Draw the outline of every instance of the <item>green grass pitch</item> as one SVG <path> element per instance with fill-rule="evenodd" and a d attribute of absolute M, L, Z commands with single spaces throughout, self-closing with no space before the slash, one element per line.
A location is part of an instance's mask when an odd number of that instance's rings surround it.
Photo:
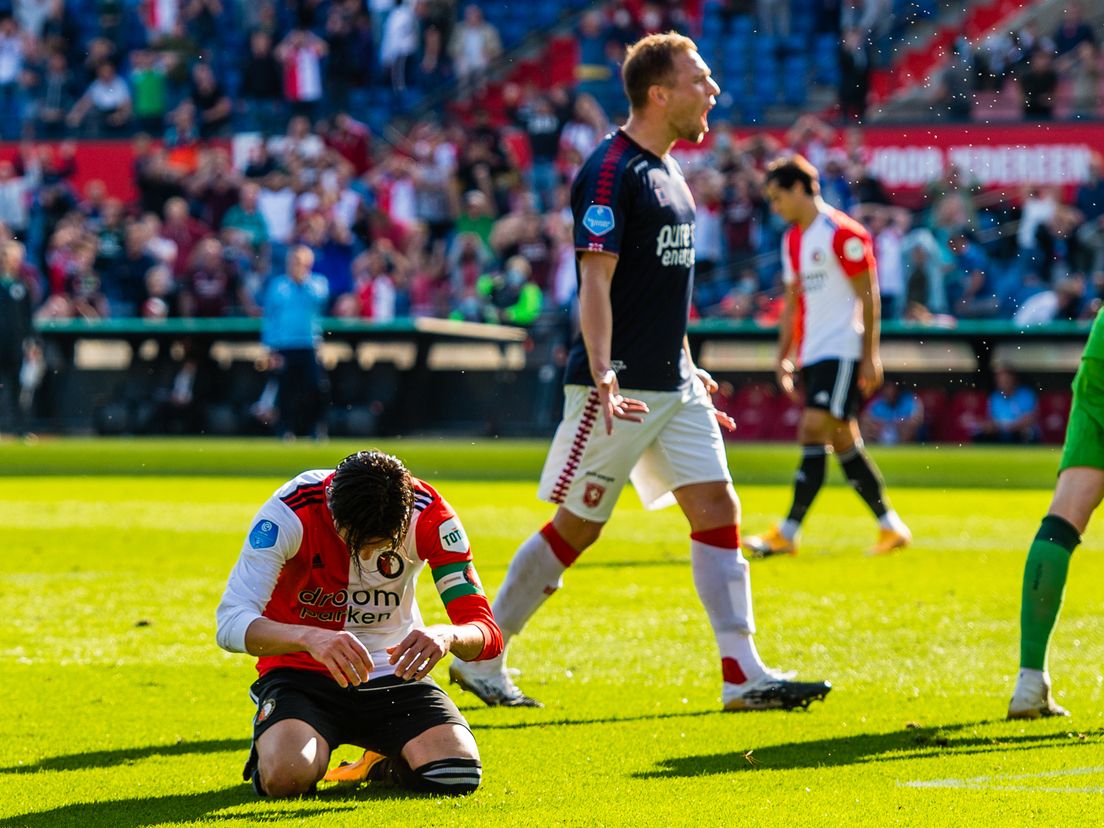
<path fill-rule="evenodd" d="M 213 641 L 214 609 L 254 511 L 278 484 L 304 468 L 332 464 L 355 446 L 231 442 L 43 441 L 34 446 L 0 443 L 0 784 L 0 826 L 351 825 L 718 825 L 1091 825 L 1104 815 L 1104 621 L 1100 592 L 1104 528 L 1093 526 L 1075 557 L 1050 665 L 1060 702 L 1074 711 L 1071 719 L 1012 724 L 1003 720 L 1017 661 L 1019 583 L 1027 546 L 1047 505 L 1058 456 L 1054 450 L 901 449 L 876 451 L 896 506 L 918 537 L 913 549 L 875 560 L 861 554 L 876 533 L 864 506 L 835 476 L 810 513 L 800 556 L 752 563 L 758 645 L 767 663 L 834 682 L 834 692 L 807 712 L 719 713 L 719 665 L 710 631 L 691 584 L 686 524 L 676 509 L 647 514 L 627 491 L 600 543 L 584 556 L 511 650 L 522 688 L 546 702 L 545 710 L 493 710 L 450 688 L 477 735 L 484 764 L 484 786 L 469 799 L 447 800 L 324 787 L 317 796 L 290 801 L 259 801 L 239 778 L 250 736 L 252 659 L 220 652 Z M 454 504 L 469 531 L 482 580 L 493 593 L 518 542 L 547 520 L 551 509 L 534 498 L 544 443 L 387 442 Z M 749 532 L 762 527 L 786 505 L 796 450 L 789 446 L 732 447 L 729 452 Z M 430 581 L 423 577 L 418 598 L 428 620 L 445 617 Z"/>

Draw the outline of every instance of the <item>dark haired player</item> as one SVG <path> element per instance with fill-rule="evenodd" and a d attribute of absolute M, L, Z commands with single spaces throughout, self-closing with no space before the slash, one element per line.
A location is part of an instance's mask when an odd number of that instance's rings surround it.
<path fill-rule="evenodd" d="M 799 366 L 804 387 L 804 409 L 798 430 L 803 456 L 795 477 L 792 504 L 786 519 L 763 534 L 745 539 L 745 547 L 756 557 L 796 553 L 798 531 L 826 476 L 827 454 L 834 452 L 848 481 L 876 516 L 881 531 L 870 553 L 886 554 L 911 542 L 911 532 L 889 504 L 880 473 L 865 452 L 857 418 L 864 397 L 872 394 L 882 385 L 883 375 L 879 352 L 880 305 L 872 240 L 863 226 L 821 200 L 817 169 L 800 155 L 774 161 L 767 169 L 765 190 L 773 212 L 792 225 L 783 236 L 782 253 L 785 304 L 779 327 L 777 378 L 781 389 L 793 399 L 799 399 L 794 380 Z"/>
<path fill-rule="evenodd" d="M 674 33 L 647 36 L 629 48 L 621 73 L 632 110 L 627 124 L 606 138 L 584 164 L 572 187 L 582 337 L 572 347 L 566 368 L 564 416 L 549 450 L 539 490 L 540 497 L 558 506 L 552 520 L 520 545 L 493 604 L 506 641 L 518 633 L 541 604 L 562 585 L 563 572 L 598 538 L 623 487 L 630 479 L 645 505 L 654 510 L 677 502 L 690 523 L 690 549 L 694 581 L 720 649 L 724 708 L 731 710 L 804 707 L 830 692 L 827 682 L 796 682 L 766 667 L 756 652 L 748 564 L 739 550 L 739 502 L 731 484 L 718 418 L 729 428 L 732 420 L 713 410 L 709 395 L 717 383 L 693 364 L 686 336 L 694 261 L 694 201 L 677 163 L 669 153 L 676 140 L 701 141 L 718 88 L 692 40 Z M 540 705 L 514 685 L 502 657 L 478 665 L 454 660 L 449 671 L 452 679 L 490 705 Z"/>
<path fill-rule="evenodd" d="M 468 540 L 456 513 L 432 487 L 411 475 L 395 456 L 364 450 L 345 458 L 335 470 L 307 471 L 281 487 L 259 510 L 217 611 L 217 643 L 226 650 L 257 655 L 259 677 L 250 690 L 256 705 L 252 751 L 244 772 L 259 794 L 282 798 L 310 791 L 323 776 L 336 781 L 375 781 L 423 792 L 458 795 L 476 790 L 482 777 L 479 756 L 470 728 L 453 703 L 427 674 L 448 653 L 470 660 L 493 658 L 502 651 L 502 638 L 473 567 Z M 452 624 L 424 626 L 415 598 L 415 581 L 427 563 Z M 367 749 L 360 761 L 326 771 L 332 750 L 347 742 Z"/>

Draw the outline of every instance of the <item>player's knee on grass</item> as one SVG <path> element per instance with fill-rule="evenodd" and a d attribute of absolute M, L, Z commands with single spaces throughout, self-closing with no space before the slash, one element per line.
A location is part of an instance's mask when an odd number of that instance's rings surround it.
<path fill-rule="evenodd" d="M 284 798 L 296 796 L 311 792 L 324 773 L 319 773 L 313 765 L 307 765 L 282 762 L 261 762 L 254 778 L 254 788 L 261 795 L 273 798 Z"/>

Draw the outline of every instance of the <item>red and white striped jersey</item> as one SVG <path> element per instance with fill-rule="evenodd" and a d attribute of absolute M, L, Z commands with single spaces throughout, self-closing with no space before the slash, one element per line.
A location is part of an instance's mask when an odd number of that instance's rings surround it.
<path fill-rule="evenodd" d="M 310 102 L 319 100 L 322 96 L 322 83 L 321 56 L 316 46 L 308 44 L 292 47 L 284 63 L 283 74 L 285 98 L 293 102 Z"/>
<path fill-rule="evenodd" d="M 826 359 L 861 359 L 863 331 L 862 304 L 851 283 L 851 279 L 864 272 L 869 272 L 872 283 L 876 283 L 876 266 L 871 237 L 862 225 L 842 212 L 821 203 L 818 215 L 806 230 L 794 224 L 784 234 L 782 244 L 783 278 L 785 285 L 798 285 L 798 310 L 795 322 L 795 345 L 799 364 L 808 365 Z"/>
<path fill-rule="evenodd" d="M 429 484 L 414 478 L 414 510 L 406 539 L 399 550 L 378 552 L 358 566 L 334 528 L 324 491 L 334 471 L 313 469 L 282 486 L 258 511 L 217 611 L 217 642 L 230 652 L 245 652 L 245 633 L 250 624 L 261 616 L 282 623 L 351 631 L 371 653 L 374 665 L 371 679 L 393 674 L 386 648 L 399 643 L 414 628 L 424 625 L 415 598 L 415 582 L 426 563 L 430 566 L 439 593 L 453 624 L 478 624 L 484 632 L 485 646 L 479 658 L 490 658 L 501 652 L 502 640 L 472 562 L 470 545 L 459 519 L 448 503 Z M 257 667 L 260 675 L 281 666 L 327 673 L 328 669 L 305 652 L 259 657 Z"/>

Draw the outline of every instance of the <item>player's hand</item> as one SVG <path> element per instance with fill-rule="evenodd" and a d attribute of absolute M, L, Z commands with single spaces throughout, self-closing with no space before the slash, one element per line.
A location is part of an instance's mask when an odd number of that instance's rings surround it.
<path fill-rule="evenodd" d="M 799 395 L 797 391 L 794 377 L 795 369 L 793 362 L 788 359 L 781 359 L 776 368 L 776 379 L 779 386 L 787 398 L 794 402 L 799 402 Z"/>
<path fill-rule="evenodd" d="M 398 644 L 386 649 L 390 656 L 389 663 L 395 665 L 394 675 L 404 680 L 418 680 L 426 677 L 435 665 L 449 652 L 456 635 L 449 626 L 435 626 L 422 629 L 414 629 Z"/>
<path fill-rule="evenodd" d="M 883 385 L 883 367 L 879 357 L 863 358 L 860 366 L 859 381 L 859 387 L 864 397 L 868 398 Z"/>
<path fill-rule="evenodd" d="M 697 377 L 703 384 L 706 390 L 709 394 L 713 394 L 719 389 L 719 385 L 709 372 L 701 368 L 696 367 L 694 370 Z"/>
<path fill-rule="evenodd" d="M 371 656 L 365 645 L 350 632 L 321 629 L 312 630 L 306 644 L 307 652 L 316 660 L 327 668 L 337 683 L 344 688 L 351 684 L 355 686 L 367 681 L 374 666 Z"/>
<path fill-rule="evenodd" d="M 616 373 L 610 368 L 596 382 L 607 435 L 612 434 L 614 418 L 635 422 L 642 422 L 644 414 L 649 412 L 648 406 L 642 401 L 624 397 L 620 394 Z"/>

